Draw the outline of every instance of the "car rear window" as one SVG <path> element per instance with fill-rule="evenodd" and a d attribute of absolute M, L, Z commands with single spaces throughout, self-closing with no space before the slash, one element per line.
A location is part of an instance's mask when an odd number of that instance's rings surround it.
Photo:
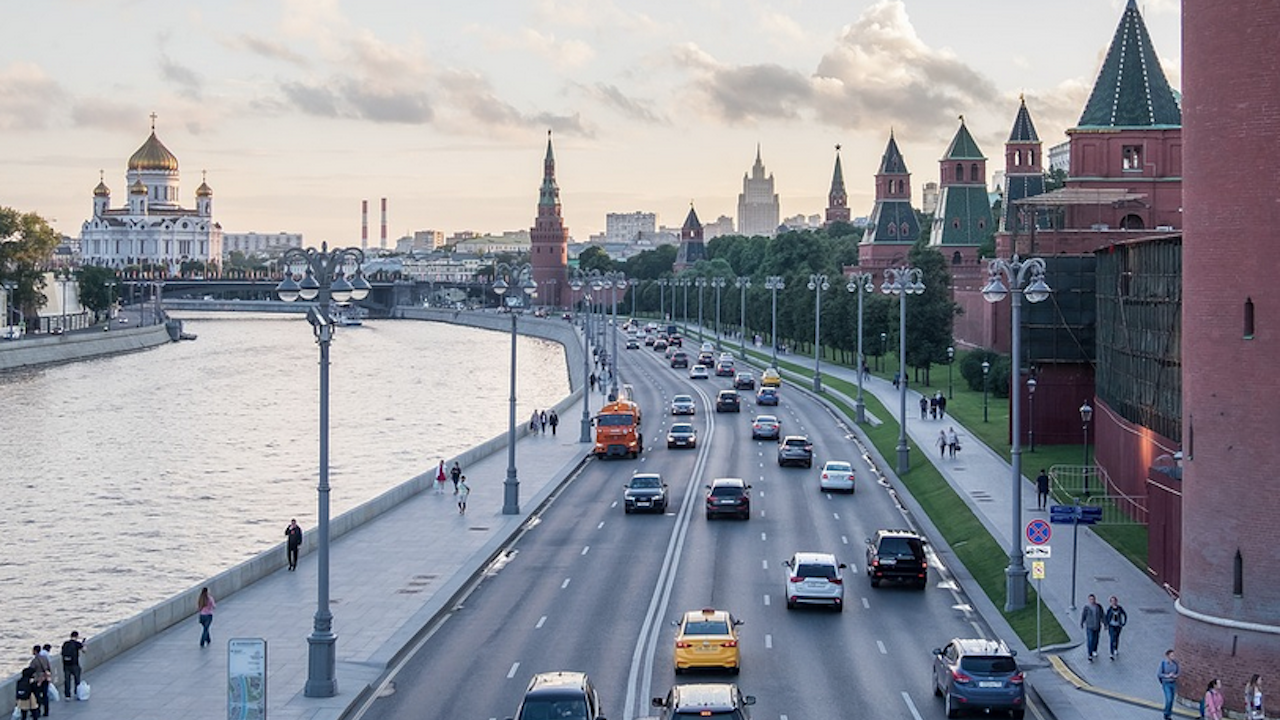
<path fill-rule="evenodd" d="M 702 718 L 718 718 L 728 720 L 739 720 L 743 717 L 737 710 L 702 710 L 700 711 L 684 711 L 673 713 L 671 716 L 672 720 L 698 720 Z"/>
<path fill-rule="evenodd" d="M 743 491 L 742 488 L 730 486 L 720 486 L 712 489 L 711 494 L 714 497 L 736 497 L 741 495 Z"/>
<path fill-rule="evenodd" d="M 1016 672 L 1017 668 L 1014 658 L 1005 656 L 966 656 L 961 658 L 960 669 L 977 674 L 1004 674 Z"/>
<path fill-rule="evenodd" d="M 526 701 L 520 715 L 521 720 L 557 720 L 561 719 L 576 720 L 588 720 L 585 700 L 581 698 L 573 699 L 539 699 Z"/>
<path fill-rule="evenodd" d="M 729 635 L 728 624 L 723 621 L 700 621 L 687 622 L 685 629 L 685 635 Z"/>
<path fill-rule="evenodd" d="M 844 463 L 829 463 L 827 466 L 827 470 L 837 472 L 851 472 L 851 465 Z"/>
<path fill-rule="evenodd" d="M 802 447 L 807 445 L 807 441 L 803 439 L 797 438 L 792 438 L 785 441 L 786 445 L 794 447 Z"/>
<path fill-rule="evenodd" d="M 914 538 L 894 537 L 887 537 L 882 538 L 879 550 L 881 554 L 889 554 L 905 556 L 914 556 L 920 554 L 921 550 L 920 544 L 918 540 Z"/>
<path fill-rule="evenodd" d="M 831 580 L 836 579 L 836 567 L 824 564 L 800 564 L 796 571 L 796 576 L 803 578 L 825 578 Z"/>

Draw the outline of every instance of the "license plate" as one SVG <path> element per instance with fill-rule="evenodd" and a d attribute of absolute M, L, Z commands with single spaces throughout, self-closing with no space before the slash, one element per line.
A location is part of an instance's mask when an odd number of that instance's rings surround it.
<path fill-rule="evenodd" d="M 1003 683 L 999 681 L 981 681 L 978 683 L 979 687 L 988 688 L 998 688 L 1003 686 Z"/>
<path fill-rule="evenodd" d="M 716 503 L 722 505 L 733 505 L 738 504 L 733 500 L 721 500 Z"/>
<path fill-rule="evenodd" d="M 651 500 L 638 500 L 634 502 L 638 506 L 647 506 L 651 504 Z"/>
<path fill-rule="evenodd" d="M 896 559 L 891 558 L 881 559 L 880 564 L 883 565 L 896 565 Z"/>

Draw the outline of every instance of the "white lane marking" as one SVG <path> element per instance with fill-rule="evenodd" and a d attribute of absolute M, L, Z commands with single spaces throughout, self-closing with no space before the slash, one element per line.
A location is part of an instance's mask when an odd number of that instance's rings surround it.
<path fill-rule="evenodd" d="M 863 597 L 861 600 L 864 609 L 869 609 L 869 602 L 867 598 Z"/>
<path fill-rule="evenodd" d="M 840 518 L 839 513 L 833 513 L 834 518 L 835 520 L 839 520 Z"/>
<path fill-rule="evenodd" d="M 761 539 L 762 541 L 766 541 L 767 538 L 766 533 L 762 532 L 761 535 Z"/>
<path fill-rule="evenodd" d="M 847 536 L 842 535 L 841 537 L 842 543 L 847 545 L 849 542 Z"/>
<path fill-rule="evenodd" d="M 975 630 L 978 634 L 977 636 L 981 638 L 985 638 L 986 636 L 983 630 L 976 621 L 971 621 L 971 625 Z"/>
<path fill-rule="evenodd" d="M 562 582 L 561 589 L 563 589 L 567 588 L 570 583 L 570 578 L 564 578 L 566 579 Z"/>
<path fill-rule="evenodd" d="M 887 650 L 883 642 L 877 639 L 876 643 L 877 647 L 881 654 L 887 655 Z"/>
<path fill-rule="evenodd" d="M 506 676 L 509 680 L 514 677 L 520 664 L 519 662 L 514 662 Z"/>
<path fill-rule="evenodd" d="M 915 720 L 922 720 L 922 716 L 921 716 L 907 692 L 903 691 L 901 694 L 907 707 Z"/>
<path fill-rule="evenodd" d="M 762 510 L 759 513 L 762 518 L 765 516 L 766 511 Z"/>
<path fill-rule="evenodd" d="M 538 621 L 535 626 L 536 630 L 542 628 L 546 621 L 548 616 L 542 616 Z"/>
<path fill-rule="evenodd" d="M 581 555 L 585 555 L 589 552 L 590 546 L 584 546 L 583 550 L 581 551 Z"/>
<path fill-rule="evenodd" d="M 598 524 L 597 529 L 602 529 L 605 523 L 603 522 L 605 521 L 602 521 Z M 616 502 L 615 505 L 616 507 Z"/>
<path fill-rule="evenodd" d="M 768 650 L 772 648 L 772 634 L 766 634 L 764 640 L 765 638 L 765 646 Z"/>
<path fill-rule="evenodd" d="M 766 560 L 762 560 L 762 569 L 764 570 L 768 570 L 768 561 Z"/>
<path fill-rule="evenodd" d="M 770 604 L 770 596 L 766 594 L 766 595 L 763 596 L 763 601 L 765 606 L 769 606 Z"/>

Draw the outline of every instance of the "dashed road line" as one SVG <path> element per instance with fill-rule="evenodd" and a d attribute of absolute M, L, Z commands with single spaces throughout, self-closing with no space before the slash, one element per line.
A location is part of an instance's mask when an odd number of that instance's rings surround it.
<path fill-rule="evenodd" d="M 563 589 L 567 588 L 570 583 L 570 578 L 565 578 L 563 582 L 562 581 L 561 589 Z"/>
<path fill-rule="evenodd" d="M 547 616 L 542 616 L 535 625 L 535 629 L 541 629 L 547 620 Z"/>
<path fill-rule="evenodd" d="M 518 662 L 513 663 L 506 677 L 510 679 L 514 677 L 519 667 L 520 663 Z"/>

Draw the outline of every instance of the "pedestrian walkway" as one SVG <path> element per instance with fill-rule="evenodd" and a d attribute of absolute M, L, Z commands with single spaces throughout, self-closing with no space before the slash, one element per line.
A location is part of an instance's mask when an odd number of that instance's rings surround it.
<path fill-rule="evenodd" d="M 1071 587 L 1071 525 L 1053 525 L 1052 557 L 1046 561 L 1046 578 L 1037 585 L 1047 607 L 1073 639 L 1069 647 L 1045 648 L 1042 655 L 1023 645 L 998 610 L 975 585 L 969 583 L 970 596 L 1001 637 L 1018 649 L 1034 689 L 1059 720 L 1129 716 L 1140 706 L 1159 712 L 1164 702 L 1155 671 L 1166 650 L 1174 646 L 1175 611 L 1172 597 L 1085 525 L 1079 529 L 1076 592 L 1073 610 Z M 1008 553 L 1012 534 L 1011 465 L 951 417 L 921 420 L 918 410 L 921 393 L 908 388 L 906 430 L 912 448 L 911 463 L 930 461 Z M 1114 661 L 1107 656 L 1108 640 L 1104 629 L 1096 661 L 1088 662 L 1079 615 L 1089 593 L 1095 594 L 1104 609 L 1113 594 L 1127 611 L 1128 624 L 1121 637 L 1120 652 Z M 863 382 L 863 389 L 893 413 L 899 406 L 899 390 L 889 381 L 874 377 Z M 1026 545 L 1021 529 L 1034 518 L 1048 519 L 1048 511 L 1037 511 L 1034 482 L 1022 477 L 1022 506 L 1018 543 Z M 955 427 L 962 449 L 955 459 L 940 457 L 936 443 L 939 431 Z M 786 366 L 800 358 L 779 358 L 785 375 L 798 380 L 794 386 L 806 391 L 811 385 L 811 369 L 794 372 Z M 857 372 L 851 368 L 824 363 L 822 373 L 857 385 Z M 1023 452 L 1023 470 L 1033 476 L 1039 471 L 1034 454 Z M 1195 718 L 1199 713 L 1176 707 L 1179 715 Z M 880 470 L 891 477 L 895 469 L 890 461 Z M 868 421 L 879 422 L 887 418 L 872 418 L 868 412 Z"/>
<path fill-rule="evenodd" d="M 476 572 L 482 569 L 532 512 L 581 464 L 590 446 L 578 441 L 581 401 L 564 410 L 558 435 L 536 433 L 518 440 L 516 460 L 520 485 L 520 514 L 502 515 L 508 458 L 504 448 L 463 469 L 472 490 L 465 515 L 459 513 L 450 482 L 444 494 L 426 489 L 391 511 L 335 540 L 331 547 L 331 606 L 337 653 L 337 696 L 330 698 L 307 698 L 303 693 L 308 673 L 308 642 L 316 609 L 318 567 L 315 552 L 301 557 L 296 573 L 282 569 L 217 603 L 210 647 L 198 647 L 200 628 L 193 616 L 99 666 L 94 664 L 92 638 L 88 641 L 84 677 L 93 690 L 88 702 L 63 702 L 54 707 L 62 718 L 81 720 L 162 720 L 223 717 L 227 703 L 227 639 L 234 638 L 265 638 L 268 648 L 268 716 L 274 720 L 330 720 L 338 717 L 363 698 L 376 680 Z"/>

